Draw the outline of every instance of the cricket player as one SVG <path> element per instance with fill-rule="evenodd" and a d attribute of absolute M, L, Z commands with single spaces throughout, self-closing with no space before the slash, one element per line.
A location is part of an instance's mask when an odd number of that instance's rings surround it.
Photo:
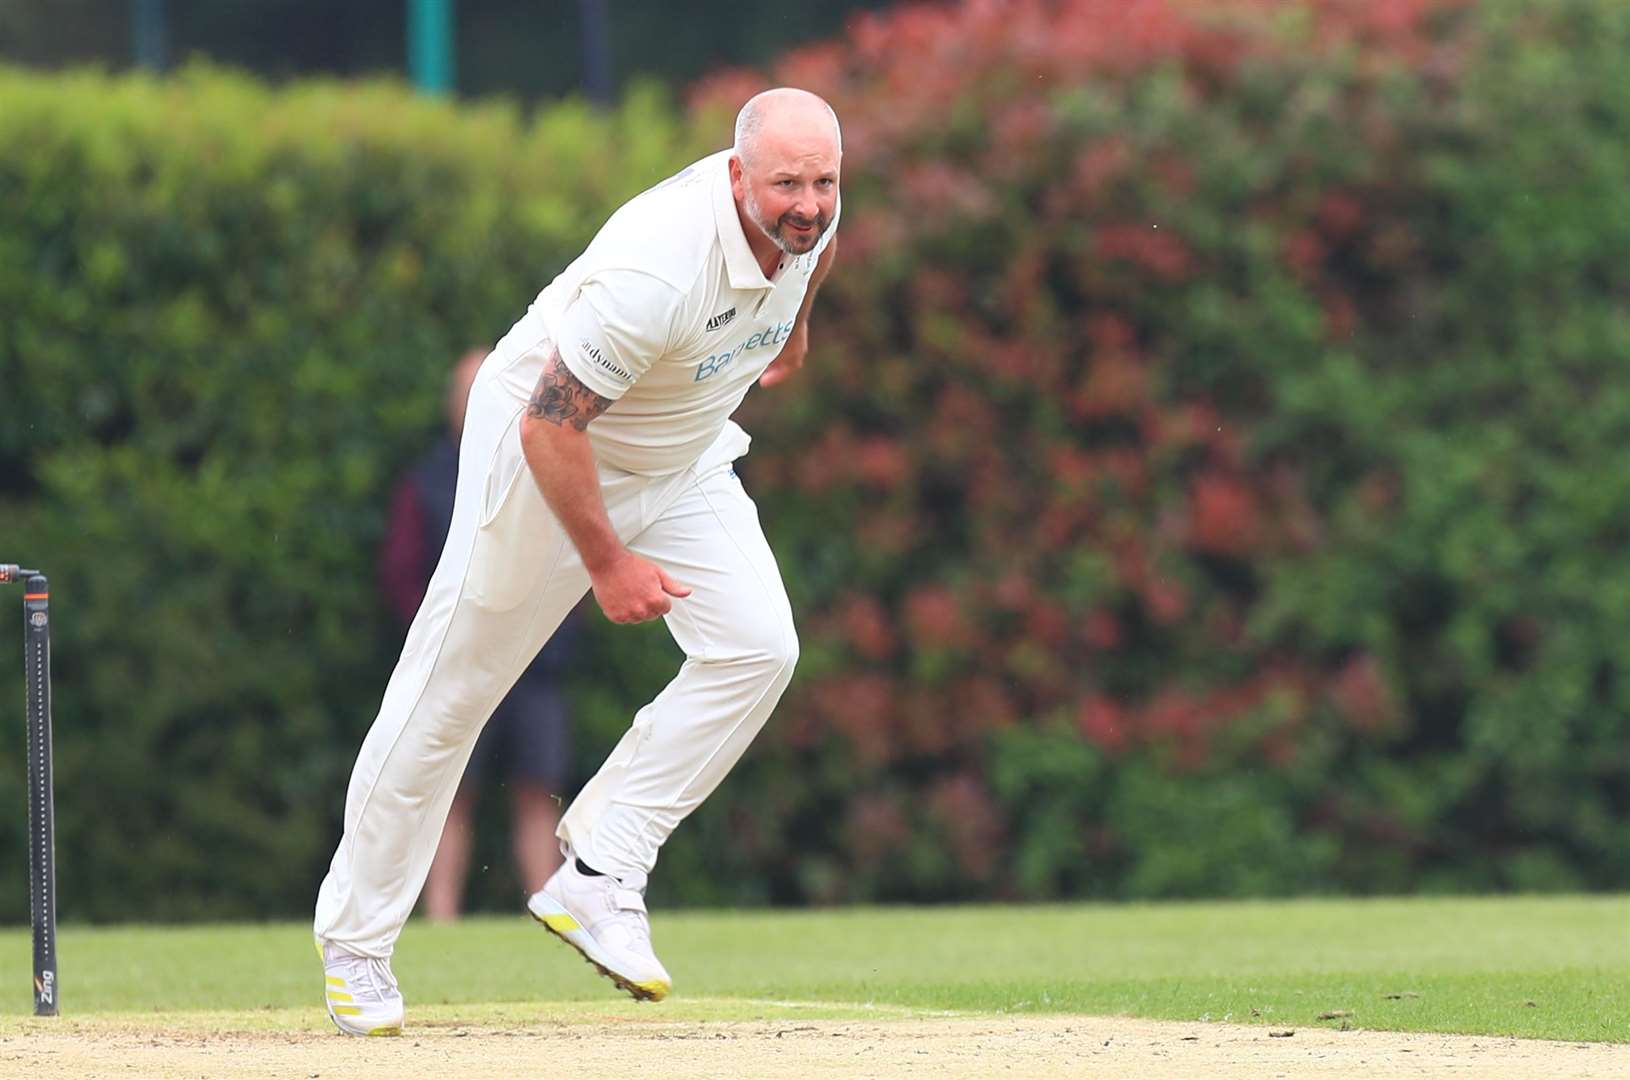
<path fill-rule="evenodd" d="M 482 726 L 517 677 L 587 590 L 614 623 L 663 619 L 686 658 L 673 681 L 645 708 L 560 821 L 563 865 L 526 904 L 531 914 L 637 999 L 661 1000 L 672 981 L 653 951 L 643 892 L 661 847 L 677 825 L 715 789 L 766 721 L 791 677 L 798 650 L 790 605 L 754 508 L 731 464 L 748 451 L 749 436 L 729 418 L 755 382 L 772 387 L 798 370 L 807 352 L 810 305 L 836 254 L 841 142 L 837 118 L 824 100 L 784 87 L 752 97 L 737 116 L 734 147 L 704 158 L 619 208 L 583 253 L 544 290 L 482 365 L 472 388 L 461 446 L 453 520 L 444 550 L 353 771 L 347 795 L 344 833 L 317 898 L 314 933 L 324 961 L 327 1010 L 342 1032 L 359 1035 L 398 1034 L 404 1002 L 389 965 L 393 947 L 425 880 L 451 801 Z"/>

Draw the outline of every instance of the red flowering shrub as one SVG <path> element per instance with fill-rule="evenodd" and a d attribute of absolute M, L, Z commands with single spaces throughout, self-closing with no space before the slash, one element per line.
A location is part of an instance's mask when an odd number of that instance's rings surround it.
<path fill-rule="evenodd" d="M 821 751 L 782 824 L 786 849 L 837 867 L 821 897 L 1179 893 L 1605 884 L 1630 882 L 1624 609 L 1589 593 L 1592 579 L 1630 596 L 1622 559 L 1630 465 L 1630 271 L 1621 255 L 1630 230 L 1627 97 L 1614 50 L 1630 46 L 1630 20 L 1605 1 L 1547 6 L 1433 0 L 973 0 L 858 17 L 845 39 L 791 55 L 767 73 L 726 72 L 697 89 L 694 104 L 713 120 L 768 83 L 804 84 L 830 98 L 845 125 L 843 255 L 819 305 L 803 384 L 749 400 L 756 450 L 743 466 L 794 588 L 806 636 L 804 669 L 747 768 Z M 891 815 L 884 839 L 862 835 L 884 790 Z M 1567 475 L 1583 466 L 1619 494 L 1594 496 Z M 1575 502 L 1620 508 L 1590 531 Z M 866 813 L 808 813 L 858 800 Z"/>

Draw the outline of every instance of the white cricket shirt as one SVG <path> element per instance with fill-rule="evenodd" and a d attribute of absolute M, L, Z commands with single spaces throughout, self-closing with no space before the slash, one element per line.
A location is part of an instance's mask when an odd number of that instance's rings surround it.
<path fill-rule="evenodd" d="M 591 390 L 615 402 L 587 428 L 597 460 L 628 472 L 659 476 L 689 467 L 716 440 L 749 389 L 789 338 L 817 261 L 836 232 L 837 216 L 812 252 L 799 256 L 783 255 L 775 276 L 766 279 L 747 243 L 730 188 L 727 149 L 703 159 L 629 201 L 612 215 L 583 253 L 537 296 L 526 314 L 499 343 L 485 366 L 494 368 L 507 391 L 529 401 L 555 344 L 569 370 Z"/>

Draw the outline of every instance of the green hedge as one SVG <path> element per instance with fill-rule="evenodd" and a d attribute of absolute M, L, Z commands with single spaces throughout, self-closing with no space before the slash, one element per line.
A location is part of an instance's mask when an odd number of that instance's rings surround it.
<path fill-rule="evenodd" d="M 0 526 L 0 549 L 53 572 L 60 872 L 64 915 L 103 918 L 287 914 L 307 909 L 336 836 L 345 782 L 400 637 L 380 606 L 374 560 L 391 481 L 441 421 L 442 385 L 451 359 L 470 341 L 494 341 L 616 205 L 690 153 L 673 112 L 648 94 L 605 116 L 568 104 L 525 124 L 510 108 L 457 109 L 416 99 L 397 86 L 321 84 L 275 92 L 237 76 L 196 68 L 169 82 L 0 72 Z M 3 739 L 0 850 L 23 866 L 20 650 L 1 649 Z M 26 892 L 0 896 L 4 916 L 26 919 Z"/>
<path fill-rule="evenodd" d="M 740 470 L 760 504 L 800 616 L 800 676 L 747 761 L 671 843 L 653 886 L 656 902 L 1234 895 L 1338 890 L 1622 888 L 1630 884 L 1630 512 L 1630 82 L 1630 13 L 1614 0 L 1186 5 L 1016 2 L 864 17 L 842 42 L 785 57 L 773 76 L 827 92 L 846 123 L 844 255 L 818 307 L 811 363 L 797 385 L 750 397 L 744 420 L 757 442 Z M 729 73 L 698 89 L 689 117 L 639 95 L 610 115 L 564 104 L 525 120 L 500 107 L 453 109 L 381 85 L 265 88 L 210 70 L 163 82 L 0 73 L 0 552 L 55 570 L 62 904 L 66 916 L 104 918 L 304 913 L 336 836 L 346 774 L 396 646 L 375 592 L 373 560 L 391 476 L 434 430 L 444 365 L 466 341 L 495 339 L 622 198 L 717 142 L 755 74 Z M 662 630 L 594 627 L 600 666 L 577 694 L 585 771 L 676 664 Z M 22 866 L 21 694 L 0 694 L 0 852 Z M 513 885 L 495 868 L 476 897 L 509 905 Z M 0 899 L 0 917 L 25 917 L 22 889 Z M 0 647 L 0 681 L 16 684 L 16 658 Z"/>

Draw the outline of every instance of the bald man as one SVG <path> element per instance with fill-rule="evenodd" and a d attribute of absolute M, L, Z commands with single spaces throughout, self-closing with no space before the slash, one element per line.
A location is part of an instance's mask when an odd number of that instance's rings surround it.
<path fill-rule="evenodd" d="M 444 549 L 356 764 L 347 793 L 344 832 L 318 896 L 314 927 L 332 1020 L 346 1034 L 397 1034 L 403 1023 L 403 1000 L 390 966 L 391 951 L 422 885 L 466 761 L 488 715 L 586 590 L 613 623 L 663 619 L 686 658 L 674 680 L 636 714 L 627 733 L 564 815 L 558 833 L 564 864 L 526 904 L 531 915 L 636 999 L 661 1000 L 672 986 L 652 947 L 643 891 L 661 847 L 681 821 L 716 788 L 764 724 L 790 680 L 798 651 L 790 604 L 754 507 L 731 464 L 748 451 L 749 437 L 730 417 L 754 383 L 772 387 L 796 373 L 807 353 L 809 307 L 836 254 L 841 139 L 836 115 L 815 95 L 784 87 L 751 98 L 737 117 L 734 147 L 700 160 L 619 208 L 583 253 L 543 290 L 482 366 L 470 393 L 451 528 Z"/>

